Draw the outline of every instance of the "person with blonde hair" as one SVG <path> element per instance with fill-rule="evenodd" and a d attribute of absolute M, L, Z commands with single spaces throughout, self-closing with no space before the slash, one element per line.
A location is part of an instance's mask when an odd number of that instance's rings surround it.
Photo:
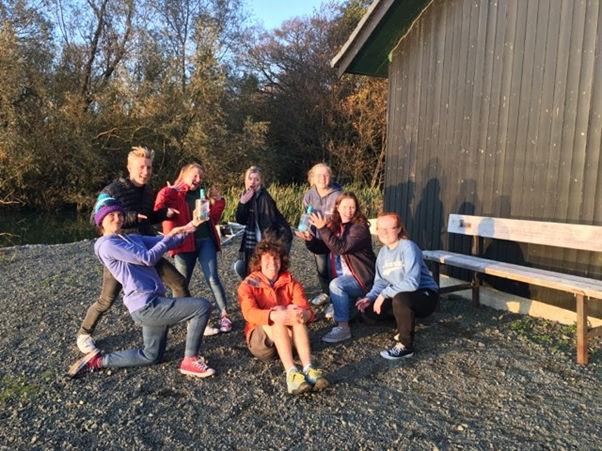
<path fill-rule="evenodd" d="M 278 355 L 286 373 L 287 390 L 289 394 L 299 394 L 313 389 L 317 391 L 325 388 L 330 384 L 319 369 L 313 367 L 307 324 L 314 319 L 314 314 L 308 303 L 302 286 L 288 271 L 288 254 L 281 242 L 267 239 L 260 242 L 256 247 L 250 263 L 250 274 L 238 287 L 238 296 L 243 316 L 246 321 L 245 335 L 249 351 L 253 356 L 262 360 L 270 360 Z M 294 363 L 293 349 L 295 349 L 302 364 L 301 372 Z"/>
<path fill-rule="evenodd" d="M 423 318 L 432 314 L 437 307 L 439 299 L 439 289 L 423 260 L 422 252 L 416 244 L 410 240 L 398 214 L 389 212 L 379 215 L 377 219 L 377 235 L 383 245 L 377 257 L 374 283 L 371 290 L 361 299 L 357 301 L 356 306 L 362 312 L 371 310 L 379 317 L 392 313 L 395 318 L 397 333 L 394 338 L 397 342 L 389 349 L 381 351 L 380 355 L 387 360 L 395 360 L 412 357 L 414 353 L 414 341 L 415 317 Z"/>
<path fill-rule="evenodd" d="M 187 289 L 190 282 L 197 259 L 207 283 L 212 292 L 219 311 L 218 327 L 206 326 L 205 335 L 230 332 L 233 326 L 227 311 L 227 301 L 226 294 L 218 273 L 218 261 L 217 254 L 220 250 L 220 238 L 217 232 L 216 227 L 220 220 L 225 207 L 225 201 L 214 184 L 208 191 L 207 199 L 210 203 L 209 212 L 209 220 L 202 224 L 178 246 L 169 251 L 169 255 L 174 257 L 175 266 L 185 278 Z M 155 201 L 154 211 L 160 211 L 166 208 L 173 208 L 179 213 L 162 221 L 163 231 L 166 235 L 174 227 L 185 225 L 194 218 L 195 203 L 201 193 L 204 174 L 204 168 L 199 163 L 191 163 L 182 167 L 173 185 L 167 186 L 160 190 Z"/>
<path fill-rule="evenodd" d="M 248 264 L 258 242 L 267 237 L 281 241 L 289 252 L 293 236 L 289 224 L 278 208 L 274 200 L 268 192 L 263 183 L 263 177 L 262 170 L 257 166 L 252 166 L 245 171 L 244 177 L 245 189 L 240 198 L 235 214 L 237 222 L 245 226 L 245 230 L 240 247 L 240 258 L 234 265 L 234 269 L 242 280 L 248 273 Z"/>
<path fill-rule="evenodd" d="M 308 206 L 311 206 L 313 212 L 319 212 L 327 221 L 331 218 L 335 208 L 335 203 L 341 192 L 341 187 L 332 181 L 332 169 L 325 163 L 316 163 L 308 172 L 308 180 L 310 188 L 305 194 L 303 198 L 303 208 L 306 210 Z M 329 255 L 330 251 L 320 238 L 315 227 L 311 227 L 309 231 L 301 232 L 297 231 L 296 235 L 304 240 L 307 248 L 313 254 L 321 292 L 310 301 L 313 306 L 319 306 L 327 303 L 329 299 L 329 283 L 332 278 L 330 273 L 329 262 Z"/>
<path fill-rule="evenodd" d="M 128 177 L 117 179 L 102 189 L 91 215 L 91 223 L 94 224 L 94 216 L 102 205 L 103 199 L 112 198 L 118 201 L 124 210 L 124 220 L 123 227 L 124 233 L 135 233 L 146 236 L 156 236 L 151 224 L 160 222 L 177 214 L 177 210 L 171 208 L 153 209 L 154 197 L 153 191 L 149 184 L 152 174 L 153 152 L 146 148 L 137 146 L 132 148 L 127 157 Z M 96 349 L 96 344 L 92 336 L 100 319 L 112 306 L 122 287 L 106 267 L 103 267 L 101 295 L 98 300 L 89 307 L 78 331 L 76 341 L 78 349 L 83 353 L 88 354 Z M 164 258 L 160 258 L 156 262 L 155 267 L 161 279 L 171 290 L 174 297 L 189 297 L 184 278 L 173 265 Z"/>

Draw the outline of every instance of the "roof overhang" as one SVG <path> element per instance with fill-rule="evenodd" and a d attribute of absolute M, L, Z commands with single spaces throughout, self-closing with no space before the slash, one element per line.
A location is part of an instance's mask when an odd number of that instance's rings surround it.
<path fill-rule="evenodd" d="M 339 77 L 344 73 L 349 73 L 383 77 L 388 77 L 388 67 L 391 60 L 391 52 L 402 38 L 406 35 L 415 21 L 433 0 L 374 0 L 346 42 L 338 53 L 331 61 L 331 67 L 336 68 Z"/>

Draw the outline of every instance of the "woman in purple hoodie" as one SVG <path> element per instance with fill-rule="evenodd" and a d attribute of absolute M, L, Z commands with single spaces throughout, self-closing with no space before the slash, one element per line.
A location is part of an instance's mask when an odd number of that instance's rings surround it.
<path fill-rule="evenodd" d="M 99 350 L 95 350 L 82 357 L 69 368 L 68 375 L 74 377 L 85 370 L 151 365 L 160 361 L 165 351 L 168 327 L 187 320 L 188 324 L 184 358 L 178 368 L 181 373 L 197 377 L 206 377 L 215 374 L 215 370 L 209 367 L 203 357 L 199 354 L 203 335 L 211 310 L 211 304 L 206 299 L 191 297 L 169 298 L 165 297 L 165 289 L 154 266 L 166 251 L 179 245 L 188 233 L 193 233 L 199 223 L 191 222 L 183 226 L 174 228 L 165 236 L 145 236 L 137 234 L 125 235 L 121 233 L 124 221 L 124 210 L 120 203 L 112 198 L 103 197 L 96 203 L 94 220 L 101 236 L 95 244 L 94 249 L 97 256 L 115 278 L 123 287 L 125 304 L 133 320 L 142 327 L 144 349 L 133 349 L 101 355 Z"/>

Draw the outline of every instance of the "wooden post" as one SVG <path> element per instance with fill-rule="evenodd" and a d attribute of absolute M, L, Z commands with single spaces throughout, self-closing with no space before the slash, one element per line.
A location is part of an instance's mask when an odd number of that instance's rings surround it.
<path fill-rule="evenodd" d="M 478 272 L 473 272 L 471 286 L 472 284 L 472 301 L 474 307 L 480 307 L 480 294 L 479 290 L 480 284 L 480 276 Z M 472 245 L 472 255 L 478 257 L 480 253 L 480 237 L 474 235 Z"/>
<path fill-rule="evenodd" d="M 433 262 L 432 266 L 431 264 L 433 278 L 439 288 L 440 288 L 440 263 L 438 262 Z"/>
<path fill-rule="evenodd" d="M 587 339 L 587 306 L 583 294 L 576 294 L 576 302 L 577 324 L 576 336 L 577 348 L 577 363 L 581 365 L 586 365 L 588 360 Z"/>

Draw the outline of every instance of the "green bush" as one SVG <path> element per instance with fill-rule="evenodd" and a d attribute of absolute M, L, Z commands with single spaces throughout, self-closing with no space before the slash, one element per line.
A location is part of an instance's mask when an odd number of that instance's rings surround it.
<path fill-rule="evenodd" d="M 268 191 L 275 201 L 279 209 L 292 226 L 296 226 L 300 218 L 302 211 L 302 200 L 305 193 L 309 188 L 308 185 L 288 185 L 272 184 L 267 187 Z M 351 191 L 355 193 L 358 198 L 363 212 L 369 218 L 375 217 L 382 208 L 383 202 L 383 194 L 381 190 L 376 188 L 372 189 L 353 184 L 344 186 L 344 191 Z M 228 190 L 223 194 L 226 200 L 226 206 L 223 217 L 223 221 L 235 221 L 235 212 L 240 196 L 242 192 L 242 188 L 236 187 Z"/>

